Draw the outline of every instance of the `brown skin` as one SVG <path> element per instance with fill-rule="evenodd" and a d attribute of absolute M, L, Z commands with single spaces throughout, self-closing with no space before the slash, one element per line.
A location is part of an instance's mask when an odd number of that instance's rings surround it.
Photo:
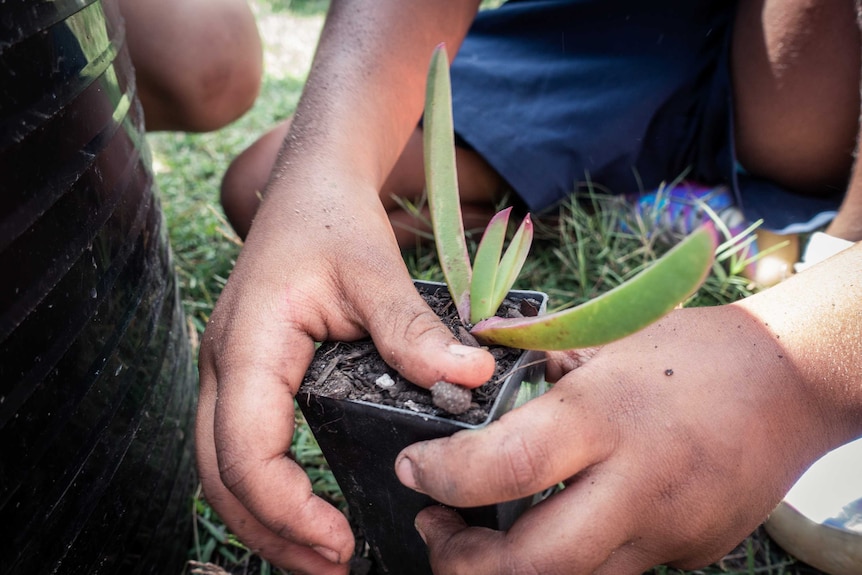
<path fill-rule="evenodd" d="M 738 158 L 750 173 L 773 180 L 801 194 L 820 195 L 845 186 L 853 161 L 858 123 L 860 72 L 859 30 L 855 21 L 853 1 L 791 0 L 787 2 L 755 0 L 740 3 L 732 50 L 736 144 Z M 221 199 L 227 216 L 241 238 L 247 233 L 290 123 L 289 119 L 268 132 L 235 159 L 223 179 Z M 421 196 L 424 185 L 421 129 L 417 127 L 380 191 L 381 200 L 389 213 L 400 245 L 408 248 L 416 240 L 410 229 L 426 230 L 421 221 L 400 209 L 393 196 L 416 202 Z M 482 228 L 494 212 L 494 203 L 505 189 L 505 182 L 477 153 L 456 147 L 460 191 L 468 227 Z M 827 230 L 830 234 L 855 241 L 862 239 L 862 198 L 854 198 L 852 192 L 861 186 L 854 185 L 838 217 Z"/>
<path fill-rule="evenodd" d="M 862 428 L 862 395 L 859 368 L 862 363 L 862 287 L 857 270 L 862 269 L 862 245 L 741 303 L 723 307 L 682 309 L 640 333 L 602 348 L 588 361 L 570 372 L 568 356 L 553 356 L 552 372 L 565 374 L 548 394 L 509 414 L 485 430 L 412 446 L 401 453 L 395 468 L 402 482 L 452 506 L 484 504 L 526 496 L 566 480 L 567 489 L 526 513 L 507 533 L 466 527 L 456 514 L 439 507 L 422 511 L 416 522 L 428 545 L 436 575 L 517 573 L 556 574 L 584 573 L 637 574 L 661 562 L 691 569 L 718 559 L 762 522 L 796 479 L 822 452 L 858 436 Z M 818 291 L 817 301 L 801 306 L 812 288 Z"/>
<path fill-rule="evenodd" d="M 681 310 L 640 334 L 589 353 L 553 356 L 550 367 L 561 379 L 553 391 L 486 429 L 409 447 L 397 461 L 400 479 L 448 503 L 476 505 L 528 493 L 567 479 L 571 487 L 525 515 L 508 533 L 466 528 L 455 515 L 435 507 L 417 517 L 437 573 L 637 573 L 662 561 L 691 566 L 707 563 L 735 544 L 763 518 L 805 466 L 824 451 L 862 432 L 861 375 L 862 247 L 857 247 L 743 303 L 709 309 Z M 319 339 L 353 339 L 370 332 L 385 358 L 405 376 L 426 387 L 441 379 L 475 388 L 491 375 L 493 360 L 485 351 L 458 346 L 413 290 L 380 193 L 410 138 L 421 112 L 425 71 L 434 46 L 444 40 L 454 54 L 476 10 L 476 3 L 366 0 L 334 1 L 303 97 L 241 255 L 208 325 L 200 350 L 201 389 L 197 428 L 198 465 L 206 496 L 230 528 L 253 549 L 280 566 L 311 574 L 344 574 L 354 544 L 345 517 L 314 495 L 303 471 L 286 456 L 293 430 L 293 397 Z M 839 138 L 803 121 L 812 138 Z M 848 53 L 859 53 L 858 37 L 847 39 Z M 859 106 L 846 121 L 856 123 Z"/>
<path fill-rule="evenodd" d="M 247 235 L 261 200 L 261 192 L 266 186 L 284 140 L 290 127 L 292 119 L 288 119 L 273 128 L 240 154 L 231 164 L 222 181 L 221 202 L 226 215 L 238 235 L 243 239 Z M 427 209 L 419 219 L 403 208 L 402 200 L 416 205 L 421 203 L 424 190 L 424 169 L 422 131 L 417 128 L 413 132 L 380 190 L 380 200 L 387 212 L 399 246 L 406 248 L 416 245 L 417 233 L 429 233 Z M 459 191 L 462 202 L 462 213 L 466 230 L 483 230 L 494 213 L 494 202 L 499 199 L 505 187 L 505 183 L 483 158 L 473 151 L 456 146 L 456 161 L 458 168 Z"/>
<path fill-rule="evenodd" d="M 753 174 L 770 179 L 800 193 L 816 195 L 832 189 L 845 187 L 851 169 L 858 130 L 860 71 L 860 39 L 852 0 L 754 0 L 739 3 L 731 51 L 737 155 L 742 165 Z"/>
<path fill-rule="evenodd" d="M 356 338 L 370 332 L 384 357 L 406 377 L 428 387 L 441 378 L 475 388 L 493 373 L 493 357 L 485 351 L 459 346 L 414 290 L 378 192 L 420 117 L 429 55 L 442 40 L 455 51 L 477 10 L 477 3 L 369 0 L 333 2 L 303 97 L 279 161 L 237 264 L 212 316 L 202 342 L 200 360 L 201 388 L 197 426 L 197 460 L 206 497 L 231 529 L 252 548 L 277 564 L 303 573 L 344 574 L 354 545 L 345 516 L 311 493 L 310 482 L 300 467 L 286 457 L 293 431 L 293 397 L 313 353 L 315 340 Z M 394 89 L 381 92 L 374 87 L 394 84 Z M 379 306 L 380 300 L 396 302 L 393 306 Z"/>
<path fill-rule="evenodd" d="M 262 75 L 262 48 L 253 14 L 245 0 L 119 0 L 121 11 L 126 21 L 127 42 L 135 68 L 138 94 L 144 108 L 148 130 L 178 130 L 199 132 L 215 130 L 238 118 L 252 106 L 259 91 Z"/>

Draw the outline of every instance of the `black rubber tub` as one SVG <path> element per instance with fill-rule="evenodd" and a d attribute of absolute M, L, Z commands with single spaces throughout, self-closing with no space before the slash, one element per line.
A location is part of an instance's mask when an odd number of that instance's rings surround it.
<path fill-rule="evenodd" d="M 191 426 L 197 387 L 162 214 L 154 192 L 148 152 L 143 137 L 143 121 L 116 0 L 0 0 L 0 469 L 0 573 L 37 574 L 181 573 L 190 542 L 191 492 L 194 485 Z"/>

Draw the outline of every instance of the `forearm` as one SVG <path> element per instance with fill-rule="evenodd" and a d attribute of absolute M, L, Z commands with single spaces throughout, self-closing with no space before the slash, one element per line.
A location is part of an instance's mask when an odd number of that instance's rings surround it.
<path fill-rule="evenodd" d="M 735 304 L 743 308 L 760 320 L 785 353 L 782 359 L 790 362 L 812 401 L 812 408 L 820 410 L 824 439 L 830 448 L 862 434 L 862 243 L 858 243 L 847 250 L 768 290 Z"/>
<path fill-rule="evenodd" d="M 308 202 L 309 178 L 321 180 L 350 176 L 353 189 L 344 189 L 345 181 L 313 186 L 316 194 L 336 194 L 321 201 L 344 201 L 343 194 L 367 193 L 376 195 L 421 116 L 427 71 L 433 47 L 446 41 L 453 56 L 476 13 L 478 2 L 474 0 L 334 0 L 330 9 L 311 71 L 294 120 L 274 173 L 277 177 L 266 193 L 266 197 L 299 192 L 295 185 L 302 185 L 303 200 Z"/>

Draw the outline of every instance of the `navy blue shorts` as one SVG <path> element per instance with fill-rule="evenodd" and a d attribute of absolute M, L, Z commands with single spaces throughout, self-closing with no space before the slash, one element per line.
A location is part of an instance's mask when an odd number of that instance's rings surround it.
<path fill-rule="evenodd" d="M 732 95 L 729 62 L 730 41 L 735 2 L 727 0 L 511 0 L 499 8 L 480 12 L 452 65 L 453 111 L 457 136 L 486 159 L 501 174 L 532 212 L 542 213 L 590 183 L 612 193 L 630 194 L 653 189 L 680 176 L 709 185 L 729 184 L 748 221 L 764 220 L 764 227 L 781 232 L 797 232 L 819 227 L 834 217 L 843 193 L 825 199 L 796 195 L 768 181 L 751 177 L 738 167 L 733 147 Z"/>

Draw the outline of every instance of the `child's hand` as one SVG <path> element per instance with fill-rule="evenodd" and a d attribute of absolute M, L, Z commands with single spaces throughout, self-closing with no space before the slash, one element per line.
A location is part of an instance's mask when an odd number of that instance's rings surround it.
<path fill-rule="evenodd" d="M 315 341 L 356 339 L 370 333 L 384 358 L 404 375 L 426 388 L 441 379 L 474 387 L 492 377 L 494 358 L 484 350 L 460 346 L 419 296 L 407 272 L 382 206 L 362 206 L 357 202 L 298 211 L 271 203 L 268 211 L 262 208 L 204 335 L 200 357 L 201 389 L 197 433 L 198 463 L 206 497 L 232 531 L 251 548 L 281 566 L 317 573 L 344 573 L 355 544 L 347 522 L 340 512 L 312 494 L 309 481 L 302 469 L 287 456 L 294 428 L 294 397 L 313 354 Z"/>
<path fill-rule="evenodd" d="M 554 357 L 551 369 L 562 377 L 549 393 L 508 414 L 484 430 L 458 433 L 450 438 L 416 444 L 402 451 L 395 468 L 402 482 L 456 508 L 483 505 L 529 496 L 564 481 L 566 488 L 524 514 L 507 533 L 467 527 L 455 513 L 442 507 L 426 509 L 415 522 L 427 543 L 435 574 L 638 574 L 661 562 L 692 569 L 718 559 L 759 525 L 809 464 L 848 435 L 847 425 L 839 434 L 803 382 L 798 364 L 763 320 L 741 306 L 731 306 L 679 310 L 646 330 L 583 356 Z"/>

